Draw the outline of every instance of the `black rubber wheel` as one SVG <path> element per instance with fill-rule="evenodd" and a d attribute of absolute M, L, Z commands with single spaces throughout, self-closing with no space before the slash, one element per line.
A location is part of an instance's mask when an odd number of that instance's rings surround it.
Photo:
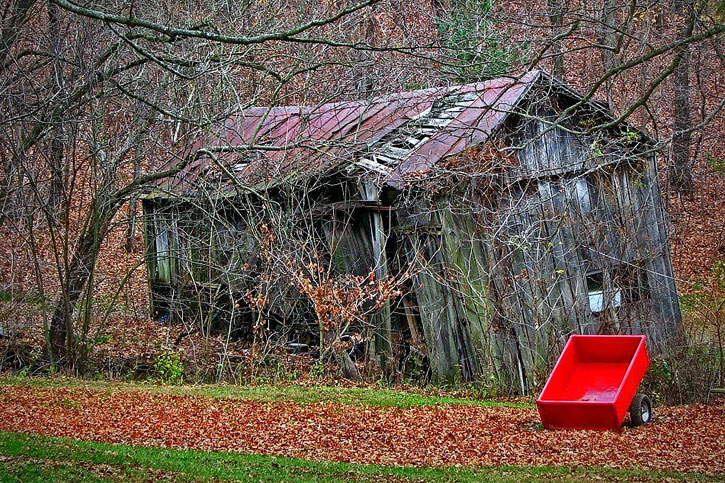
<path fill-rule="evenodd" d="M 629 409 L 632 426 L 637 426 L 648 423 L 652 420 L 652 404 L 650 399 L 646 394 L 637 393 L 633 399 Z"/>

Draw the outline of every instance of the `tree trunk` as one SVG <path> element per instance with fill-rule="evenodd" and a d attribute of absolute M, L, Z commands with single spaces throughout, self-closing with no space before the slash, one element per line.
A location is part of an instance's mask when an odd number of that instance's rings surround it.
<path fill-rule="evenodd" d="M 616 22 L 616 18 L 618 4 L 616 0 L 605 0 L 602 4 L 599 20 L 598 31 L 598 40 L 602 46 L 601 51 L 603 71 L 605 73 L 611 70 L 615 64 L 615 52 L 617 41 L 616 39 L 617 33 L 614 27 Z M 609 109 L 614 112 L 614 100 L 612 90 L 612 78 L 608 78 L 605 83 L 607 97 L 607 101 Z"/>
<path fill-rule="evenodd" d="M 6 219 L 10 218 L 13 211 L 12 206 L 13 204 L 10 196 L 13 190 L 15 175 L 15 167 L 17 163 L 11 154 L 4 147 L 0 146 L 0 162 L 3 171 L 2 184 L 0 187 L 0 227 L 2 227 Z"/>
<path fill-rule="evenodd" d="M 357 367 L 345 349 L 344 345 L 340 339 L 340 335 L 337 330 L 323 330 L 321 327 L 320 342 L 320 356 L 321 360 L 325 360 L 330 351 L 334 355 L 335 361 L 340 369 L 344 377 L 350 380 L 358 382 L 362 381 L 362 377 Z"/>
<path fill-rule="evenodd" d="M 436 19 L 443 19 L 446 14 L 448 6 L 446 4 L 445 0 L 432 0 L 433 11 Z"/>
<path fill-rule="evenodd" d="M 72 361 L 74 343 L 73 316 L 76 305 L 80 300 L 90 277 L 94 269 L 102 240 L 112 217 L 116 210 L 100 208 L 96 205 L 91 207 L 91 213 L 72 255 L 63 286 L 62 295 L 56 303 L 50 325 L 50 338 L 52 354 L 57 362 L 62 365 L 66 365 Z"/>
<path fill-rule="evenodd" d="M 107 233 L 113 218 L 126 198 L 136 192 L 139 187 L 160 179 L 176 174 L 196 158 L 192 156 L 184 160 L 171 169 L 139 176 L 127 186 L 117 189 L 114 178 L 104 180 L 104 187 L 94 199 L 89 210 L 89 215 L 73 251 L 70 264 L 66 271 L 65 278 L 62 285 L 62 293 L 56 304 L 50 326 L 50 349 L 58 362 L 65 365 L 71 362 L 74 341 L 73 324 L 74 311 L 94 270 L 101 244 Z M 127 147 L 116 154 L 116 159 L 120 159 L 131 149 Z M 115 165 L 118 161 L 113 161 L 110 165 Z"/>
<path fill-rule="evenodd" d="M 49 159 L 51 179 L 49 199 L 49 207 L 56 217 L 62 218 L 65 214 L 65 192 L 64 157 L 64 116 L 61 116 L 53 122 L 49 153 Z M 47 7 L 50 50 L 53 56 L 51 75 L 49 81 L 49 88 L 52 98 L 57 99 L 65 97 L 65 84 L 62 64 L 60 59 L 61 51 L 61 38 L 59 26 L 59 8 L 54 3 L 49 3 Z"/>
<path fill-rule="evenodd" d="M 357 367 L 350 357 L 348 353 L 344 350 L 335 350 L 335 357 L 337 361 L 338 365 L 341 369 L 344 377 L 347 379 L 357 382 L 362 382 L 362 377 Z"/>
<path fill-rule="evenodd" d="M 562 28 L 564 8 L 564 0 L 548 0 L 549 16 L 552 28 L 552 35 L 555 36 L 561 34 Z M 563 79 L 565 74 L 564 65 L 564 59 L 561 39 L 552 43 L 553 59 L 553 76 L 559 79 Z"/>
<path fill-rule="evenodd" d="M 135 253 L 139 249 L 136 237 L 136 222 L 137 220 L 136 213 L 138 201 L 138 195 L 134 192 L 130 197 L 128 207 L 128 215 L 129 219 L 128 228 L 126 239 L 126 251 L 129 253 Z M 140 140 L 136 143 L 133 171 L 133 179 L 136 180 L 140 174 L 141 170 L 142 144 Z"/>
<path fill-rule="evenodd" d="M 2 20 L 2 30 L 0 33 L 0 64 L 3 63 L 12 46 L 18 38 L 20 34 L 20 30 L 27 20 L 34 4 L 36 0 L 16 0 L 9 15 Z"/>
<path fill-rule="evenodd" d="M 676 53 L 683 55 L 673 74 L 674 92 L 674 101 L 673 106 L 674 110 L 673 131 L 671 151 L 671 158 L 668 171 L 670 188 L 676 192 L 685 195 L 691 195 L 694 191 L 690 156 L 691 132 L 687 131 L 691 123 L 690 105 L 689 101 L 690 95 L 689 75 L 690 71 L 690 51 L 687 43 L 677 48 Z M 690 22 L 690 15 L 694 15 L 692 0 L 675 0 L 673 5 L 675 14 L 678 20 L 683 26 L 680 30 L 680 37 L 686 34 L 687 26 Z"/>

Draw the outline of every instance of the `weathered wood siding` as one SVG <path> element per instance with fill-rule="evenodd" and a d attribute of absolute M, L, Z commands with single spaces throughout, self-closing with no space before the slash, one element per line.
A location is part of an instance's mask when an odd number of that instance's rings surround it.
<path fill-rule="evenodd" d="M 667 244 L 654 159 L 616 151 L 617 143 L 609 139 L 605 148 L 560 129 L 551 129 L 546 123 L 531 121 L 519 133 L 518 165 L 505 173 L 507 188 L 501 194 L 495 217 L 485 216 L 491 207 L 475 206 L 451 196 L 399 214 L 399 222 L 406 236 L 408 258 L 420 268 L 413 283 L 434 377 L 439 381 L 495 380 L 506 387 L 523 392 L 543 383 L 570 333 L 645 333 L 652 351 L 663 350 L 675 334 L 681 320 Z"/>

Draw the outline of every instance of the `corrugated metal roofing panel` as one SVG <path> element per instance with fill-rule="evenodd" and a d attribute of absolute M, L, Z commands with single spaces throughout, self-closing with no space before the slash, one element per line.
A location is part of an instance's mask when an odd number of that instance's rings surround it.
<path fill-rule="evenodd" d="M 410 173 L 420 177 L 443 158 L 457 154 L 470 145 L 485 142 L 493 131 L 498 128 L 541 74 L 534 70 L 521 78 L 503 78 L 472 84 L 399 93 L 366 101 L 349 101 L 326 104 L 315 107 L 252 107 L 230 117 L 216 135 L 201 136 L 183 154 L 187 155 L 204 147 L 256 147 L 263 152 L 257 156 L 236 152 L 220 154 L 219 159 L 233 166 L 238 165 L 236 172 L 243 183 L 266 184 L 278 178 L 304 171 L 324 169 L 341 162 L 382 173 L 392 170 L 386 180 L 399 187 Z M 209 175 L 210 159 L 199 159 L 165 184 L 170 189 L 186 191 L 197 177 Z"/>
<path fill-rule="evenodd" d="M 481 95 L 464 109 L 448 124 L 401 163 L 387 180 L 398 187 L 409 175 L 414 174 L 419 178 L 442 159 L 459 153 L 469 146 L 485 142 L 493 131 L 500 126 L 503 121 L 528 90 L 537 77 L 538 72 L 531 72 L 518 81 L 514 79 L 497 79 L 481 83 L 462 86 L 459 92 L 477 92 Z"/>

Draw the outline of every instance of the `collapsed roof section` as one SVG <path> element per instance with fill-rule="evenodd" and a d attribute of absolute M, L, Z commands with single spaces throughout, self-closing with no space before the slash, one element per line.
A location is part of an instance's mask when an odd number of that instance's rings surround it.
<path fill-rule="evenodd" d="M 235 175 L 242 184 L 263 188 L 305 174 L 322 172 L 340 166 L 350 173 L 361 170 L 377 174 L 387 184 L 400 188 L 409 177 L 422 177 L 441 160 L 457 154 L 472 145 L 484 143 L 505 120 L 538 80 L 547 75 L 539 71 L 532 71 L 520 77 L 501 78 L 471 84 L 398 93 L 369 100 L 340 102 L 304 107 L 252 107 L 228 118 L 222 127 L 199 138 L 182 155 L 190 156 L 202 149 L 208 150 L 224 167 L 224 172 Z M 175 176 L 162 181 L 157 187 L 160 191 L 175 193 L 188 191 L 200 180 L 223 176 L 214 166 L 212 155 L 200 156 Z"/>

